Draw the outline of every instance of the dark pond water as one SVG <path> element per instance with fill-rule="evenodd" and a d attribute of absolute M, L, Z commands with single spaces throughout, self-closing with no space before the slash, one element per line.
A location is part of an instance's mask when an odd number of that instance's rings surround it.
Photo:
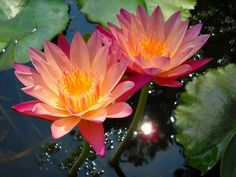
<path fill-rule="evenodd" d="M 200 172 L 187 166 L 183 154 L 183 150 L 181 146 L 176 143 L 173 126 L 175 120 L 174 115 L 174 110 L 178 103 L 179 94 L 185 89 L 173 89 L 160 87 L 153 84 L 150 87 L 148 100 L 142 124 L 145 122 L 150 121 L 158 127 L 158 135 L 149 140 L 139 129 L 121 159 L 120 167 L 112 168 L 108 162 L 111 156 L 126 133 L 132 118 L 123 119 L 119 121 L 105 121 L 105 133 L 107 153 L 105 159 L 100 159 L 91 151 L 88 158 L 79 171 L 79 176 L 125 177 L 201 177 Z M 13 70 L 0 72 L 0 177 L 63 177 L 67 176 L 71 163 L 79 154 L 81 150 L 82 140 L 80 134 L 75 130 L 68 135 L 57 141 L 52 140 L 50 130 L 50 123 L 26 116 L 20 115 L 11 110 L 12 105 L 32 99 L 20 90 L 22 86 L 20 82 L 15 78 Z M 193 12 L 192 23 L 194 24 L 201 20 L 204 25 L 203 33 L 211 33 L 212 36 L 204 48 L 195 57 L 197 58 L 214 56 L 214 61 L 208 66 L 212 68 L 217 68 L 227 64 L 236 62 L 236 2 L 233 0 L 226 0 L 222 1 L 218 0 L 199 0 L 197 7 Z M 74 0 L 72 1 L 68 0 L 66 1 L 70 6 L 70 12 L 71 20 L 67 30 L 65 32 L 67 38 L 71 40 L 75 32 L 79 31 L 84 34 L 94 31 L 94 25 L 87 22 L 85 18 L 79 11 Z M 219 177 L 219 164 L 208 173 L 203 177 Z M 193 74 L 181 80 L 185 83 L 191 81 L 192 77 L 196 77 L 199 74 Z M 130 104 L 135 108 L 137 103 L 138 95 L 130 100 Z M 206 68 L 201 71 L 205 72 Z"/>

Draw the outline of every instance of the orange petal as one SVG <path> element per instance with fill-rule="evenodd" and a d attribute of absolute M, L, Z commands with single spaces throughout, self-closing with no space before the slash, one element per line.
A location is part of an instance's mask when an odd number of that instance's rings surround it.
<path fill-rule="evenodd" d="M 100 48 L 102 47 L 102 42 L 100 36 L 99 38 L 99 33 L 100 32 L 96 31 L 95 32 L 94 31 L 87 42 L 87 46 L 89 54 L 90 61 L 91 59 L 92 61 L 95 57 L 95 56 Z"/>
<path fill-rule="evenodd" d="M 76 117 L 67 117 L 65 118 L 61 118 L 53 122 L 51 126 L 52 137 L 55 139 L 57 139 L 63 136 L 68 133 L 80 122 L 80 118 Z"/>
<path fill-rule="evenodd" d="M 82 116 L 82 120 L 83 119 L 90 121 L 99 122 L 104 122 L 107 116 L 107 112 L 106 109 L 99 109 L 97 110 L 91 111 Z"/>
<path fill-rule="evenodd" d="M 68 112 L 64 110 L 60 110 L 50 106 L 44 103 L 39 103 L 37 104 L 36 104 L 32 110 L 35 114 L 46 115 L 57 117 L 67 117 L 71 116 Z"/>
<path fill-rule="evenodd" d="M 110 100 L 110 104 L 112 102 L 128 91 L 133 88 L 134 88 L 135 84 L 134 82 L 130 81 L 126 81 L 119 83 L 114 89 L 112 92 L 112 100 Z"/>
<path fill-rule="evenodd" d="M 60 70 L 65 71 L 70 71 L 72 68 L 71 62 L 70 61 L 65 53 L 56 45 L 50 42 L 47 42 L 47 40 L 44 44 L 44 50 L 46 58 L 49 64 L 52 66 L 60 68 Z"/>
<path fill-rule="evenodd" d="M 120 62 L 119 62 L 110 67 L 106 74 L 106 75 L 101 87 L 101 95 L 103 95 L 110 92 L 118 83 L 123 75 L 127 67 L 127 62 L 122 62 L 124 61 Z"/>
<path fill-rule="evenodd" d="M 106 106 L 107 112 L 107 117 L 110 118 L 121 118 L 126 117 L 132 114 L 132 109 L 127 103 L 121 102 L 116 103 L 112 104 L 107 107 Z"/>
<path fill-rule="evenodd" d="M 90 66 L 90 60 L 88 50 L 86 45 L 83 39 L 79 33 L 76 33 L 72 41 L 70 52 L 70 57 L 72 64 L 73 64 L 82 70 L 88 70 Z"/>
<path fill-rule="evenodd" d="M 91 67 L 91 71 L 95 72 L 101 79 L 101 81 L 102 81 L 106 73 L 107 68 L 108 54 L 109 50 L 109 46 L 103 46 L 105 47 L 101 47 L 96 54 L 96 55 L 93 62 Z"/>
<path fill-rule="evenodd" d="M 36 86 L 33 86 L 22 88 L 23 91 L 28 94 L 40 100 L 45 103 L 54 107 L 59 108 L 58 103 L 58 96 L 53 93 L 53 92 L 42 87 L 38 85 L 34 85 Z"/>

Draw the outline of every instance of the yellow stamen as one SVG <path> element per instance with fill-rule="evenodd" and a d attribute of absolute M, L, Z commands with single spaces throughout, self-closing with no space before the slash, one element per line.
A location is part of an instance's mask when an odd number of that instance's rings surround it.
<path fill-rule="evenodd" d="M 99 85 L 98 80 L 95 74 L 91 72 L 87 72 L 76 70 L 64 74 L 61 81 L 59 81 L 59 86 L 58 84 L 60 96 L 62 103 L 66 105 L 69 111 L 73 113 L 77 113 L 81 111 L 83 111 L 87 109 L 91 106 L 95 104 L 99 97 Z"/>
<path fill-rule="evenodd" d="M 138 51 L 139 56 L 145 59 L 146 60 L 150 61 L 151 60 L 155 57 L 161 56 L 165 56 L 167 54 L 167 50 L 166 46 L 163 42 L 159 41 L 156 39 L 151 38 L 148 38 L 141 40 L 139 47 L 137 53 Z"/>

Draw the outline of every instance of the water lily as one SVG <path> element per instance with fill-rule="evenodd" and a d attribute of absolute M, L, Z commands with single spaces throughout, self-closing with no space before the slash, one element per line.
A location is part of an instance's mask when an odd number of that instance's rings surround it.
<path fill-rule="evenodd" d="M 77 126 L 80 132 L 85 139 L 102 158 L 105 154 L 104 141 L 104 134 L 103 123 L 106 118 L 120 118 L 129 116 L 132 112 L 131 106 L 124 102 L 117 102 L 116 99 L 134 86 L 133 82 L 129 81 L 119 82 L 126 69 L 127 65 L 127 61 L 115 62 L 110 62 L 108 56 L 109 46 L 103 46 L 97 32 L 92 34 L 86 45 L 79 33 L 74 36 L 71 47 L 63 35 L 59 35 L 58 46 L 50 42 L 45 42 L 44 47 L 44 52 L 31 48 L 29 50 L 29 55 L 32 63 L 35 68 L 31 68 L 27 66 L 15 63 L 14 65 L 16 77 L 26 86 L 22 90 L 26 93 L 38 99 L 26 102 L 13 106 L 13 109 L 21 113 L 52 121 L 51 129 L 53 138 L 57 139 L 65 135 Z"/>
<path fill-rule="evenodd" d="M 97 28 L 101 35 L 104 44 L 111 44 L 111 52 L 114 57 L 114 51 L 117 51 L 115 57 L 119 57 L 120 61 L 128 61 L 129 63 L 128 67 L 129 71 L 137 73 L 141 76 L 146 76 L 146 82 L 153 80 L 159 85 L 171 87 L 178 87 L 182 86 L 182 83 L 175 80 L 198 69 L 208 63 L 212 59 L 204 59 L 187 61 L 206 43 L 209 37 L 208 33 L 204 35 L 199 35 L 202 25 L 201 23 L 195 25 L 188 29 L 189 24 L 188 20 L 182 22 L 180 12 L 174 13 L 165 23 L 160 7 L 157 6 L 150 17 L 141 6 L 138 6 L 136 14 L 131 13 L 122 8 L 117 16 L 121 28 L 120 28 L 111 23 L 108 23 L 109 31 L 99 26 Z M 139 85 L 142 87 L 144 83 Z M 140 76 L 140 82 L 142 80 Z"/>

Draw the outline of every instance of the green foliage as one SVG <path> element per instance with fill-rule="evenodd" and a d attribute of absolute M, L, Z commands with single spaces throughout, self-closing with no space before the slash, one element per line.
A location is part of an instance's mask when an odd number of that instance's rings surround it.
<path fill-rule="evenodd" d="M 25 63 L 29 61 L 28 52 L 28 48 L 32 47 L 41 49 L 43 45 L 43 41 L 52 39 L 54 37 L 59 33 L 64 30 L 69 20 L 68 12 L 68 8 L 63 0 L 22 0 L 15 0 L 11 1 L 5 0 L 0 1 L 0 51 L 5 47 L 5 52 L 0 53 L 0 70 L 7 69 L 11 67 L 13 62 Z"/>
<path fill-rule="evenodd" d="M 98 0 L 100 1 L 94 0 L 78 0 L 78 4 L 81 9 L 81 13 L 82 11 L 86 15 L 89 20 L 93 22 L 97 22 L 104 26 L 107 26 L 107 22 L 111 22 L 117 25 L 118 25 L 118 22 L 116 18 L 116 14 L 118 13 L 121 8 L 124 8 L 131 12 L 135 12 L 137 7 L 139 4 L 144 5 L 144 4 L 143 0 L 108 0 L 110 1 L 104 0 Z"/>
<path fill-rule="evenodd" d="M 106 27 L 107 26 L 107 22 L 111 22 L 117 25 L 118 25 L 118 20 L 117 22 L 116 14 L 120 12 L 118 11 L 122 8 L 124 8 L 130 12 L 136 12 L 137 5 L 141 5 L 146 8 L 148 12 L 150 15 L 157 6 L 158 4 L 161 7 L 164 14 L 165 19 L 166 19 L 175 12 L 177 11 L 181 11 L 182 13 L 182 18 L 187 18 L 191 16 L 189 10 L 194 9 L 195 3 L 196 5 L 196 0 L 167 0 L 169 1 L 163 0 L 112 0 L 106 1 L 108 0 L 98 0 L 100 1 L 92 0 L 77 0 L 79 6 L 81 10 L 87 17 L 90 21 L 98 23 Z"/>
<path fill-rule="evenodd" d="M 236 132 L 232 137 L 229 143 L 226 148 L 222 158 L 221 167 L 221 177 L 235 177 L 236 175 L 236 160 L 235 156 L 236 148 Z"/>
<path fill-rule="evenodd" d="M 223 152 L 231 137 L 236 131 L 236 79 L 236 65 L 229 65 L 224 68 L 217 70 L 210 70 L 207 74 L 194 79 L 194 81 L 186 86 L 186 92 L 181 95 L 180 103 L 176 110 L 176 117 L 177 141 L 185 147 L 185 153 L 188 164 L 200 170 L 204 173 L 211 169 L 222 157 Z"/>
<path fill-rule="evenodd" d="M 160 6 L 163 12 L 165 19 L 168 19 L 173 13 L 177 11 L 181 11 L 182 18 L 185 19 L 186 19 L 191 16 L 190 12 L 188 11 L 194 9 L 194 7 L 196 4 L 196 0 L 144 0 L 146 4 L 147 9 L 150 15 L 152 12 L 156 7 L 158 5 Z"/>

